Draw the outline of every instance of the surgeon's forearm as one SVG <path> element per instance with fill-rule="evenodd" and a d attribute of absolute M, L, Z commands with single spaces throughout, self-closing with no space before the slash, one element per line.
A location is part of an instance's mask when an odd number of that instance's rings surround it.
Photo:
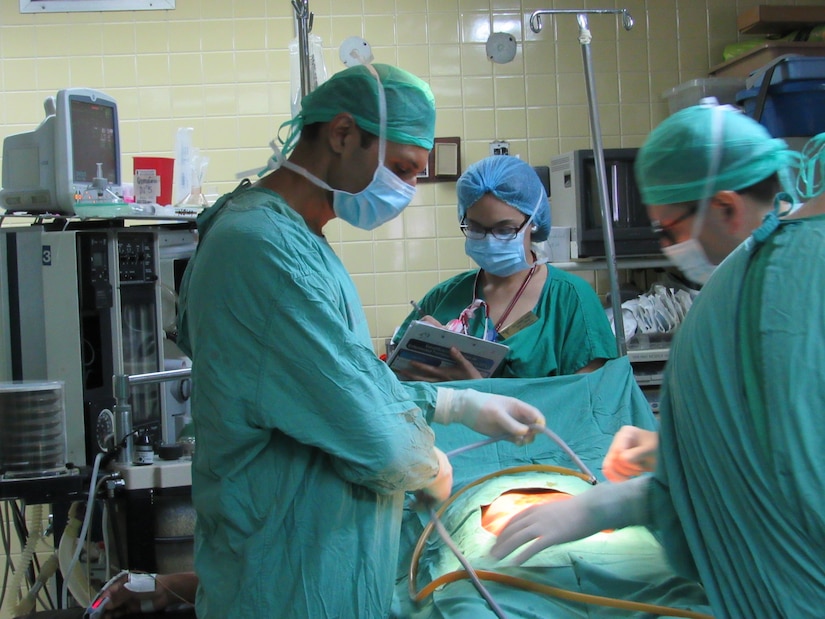
<path fill-rule="evenodd" d="M 431 429 L 421 417 L 419 411 L 410 411 L 409 415 L 417 416 L 417 421 L 405 429 L 399 428 L 398 433 L 379 444 L 374 444 L 374 452 L 367 463 L 344 458 L 333 458 L 333 464 L 338 475 L 352 483 L 364 486 L 379 494 L 390 494 L 401 491 L 412 491 L 424 488 L 430 484 L 439 472 L 439 463 L 434 450 L 434 435 Z"/>

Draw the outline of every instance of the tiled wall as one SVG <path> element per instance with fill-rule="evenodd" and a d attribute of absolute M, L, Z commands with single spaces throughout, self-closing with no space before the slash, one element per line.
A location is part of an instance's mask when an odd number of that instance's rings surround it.
<path fill-rule="evenodd" d="M 288 0 L 229 2 L 222 0 L 178 0 L 175 10 L 92 13 L 19 14 L 17 1 L 8 0 L 0 8 L 0 136 L 32 128 L 41 119 L 43 98 L 66 86 L 94 87 L 117 97 L 120 107 L 124 172 L 130 173 L 133 154 L 171 155 L 176 128 L 193 126 L 195 145 L 211 158 L 206 185 L 208 191 L 226 191 L 234 185 L 236 172 L 262 166 L 269 154 L 268 143 L 290 111 L 290 61 L 287 45 L 294 36 L 292 3 Z M 437 136 L 461 136 L 463 167 L 488 154 L 490 140 L 509 140 L 512 152 L 537 166 L 562 151 L 591 146 L 581 47 L 574 15 L 544 17 L 544 30 L 533 34 L 527 20 L 537 8 L 581 8 L 580 0 L 312 0 L 308 4 L 315 15 L 313 32 L 322 38 L 327 69 L 332 73 L 343 68 L 337 49 L 346 37 L 362 36 L 371 44 L 376 61 L 398 64 L 430 82 L 438 102 Z M 605 147 L 637 146 L 668 111 L 661 93 L 686 80 L 706 76 L 709 67 L 720 62 L 723 46 L 737 40 L 736 14 L 760 0 L 586 0 L 589 8 L 628 8 L 637 25 L 627 33 L 613 15 L 590 16 L 593 64 Z M 370 234 L 333 221 L 325 230 L 352 273 L 361 292 L 377 350 L 409 310 L 409 302 L 446 277 L 469 266 L 455 220 L 453 183 L 421 185 L 413 205 L 397 220 Z M 510 32 L 519 43 L 515 59 L 509 64 L 494 64 L 486 58 L 485 43 L 491 31 Z M 602 293 L 606 279 L 597 273 L 583 273 Z M 806 4 L 792 0 L 777 1 L 781 4 Z"/>
<path fill-rule="evenodd" d="M 628 33 L 614 16 L 591 16 L 592 53 L 605 147 L 640 145 L 644 137 L 668 112 L 662 93 L 680 83 L 707 75 L 708 68 L 720 62 L 723 46 L 737 40 L 736 15 L 760 0 L 546 0 L 310 0 L 315 34 L 322 38 L 326 66 L 331 73 L 343 67 L 336 50 L 346 37 L 363 36 L 370 43 L 377 61 L 395 63 L 430 82 L 438 101 L 438 136 L 461 136 L 463 166 L 487 155 L 490 140 L 508 140 L 512 151 L 536 166 L 559 152 L 591 146 L 578 27 L 573 16 L 544 17 L 544 30 L 537 35 L 528 28 L 529 13 L 538 8 L 628 8 L 637 25 Z M 209 192 L 232 189 L 236 172 L 263 165 L 269 155 L 267 144 L 290 114 L 290 61 L 287 45 L 294 36 L 292 3 L 288 0 L 178 0 L 174 11 L 20 14 L 18 0 L 0 3 L 0 137 L 33 128 L 42 118 L 42 100 L 64 87 L 83 86 L 103 90 L 119 99 L 125 174 L 130 172 L 132 155 L 172 155 L 175 130 L 183 126 L 194 127 L 194 143 L 211 159 L 206 185 Z M 377 351 L 410 309 L 409 304 L 437 282 L 470 266 L 456 225 L 453 183 L 421 185 L 413 205 L 398 219 L 369 234 L 334 221 L 325 230 L 355 278 L 365 305 Z M 491 31 L 510 32 L 519 43 L 516 58 L 509 64 L 493 64 L 486 58 L 485 43 Z M 602 293 L 607 284 L 603 272 L 582 274 Z M 773 0 L 773 4 L 821 4 L 817 2 Z"/>

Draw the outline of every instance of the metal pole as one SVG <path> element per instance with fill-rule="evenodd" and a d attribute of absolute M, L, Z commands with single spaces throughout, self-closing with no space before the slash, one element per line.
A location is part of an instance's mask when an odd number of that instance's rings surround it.
<path fill-rule="evenodd" d="M 580 14 L 577 18 L 580 30 L 580 38 L 589 106 L 591 130 L 591 137 L 596 165 L 596 172 L 602 215 L 602 227 L 610 285 L 611 303 L 618 356 L 626 355 L 626 346 L 616 258 L 612 223 L 613 219 L 608 191 L 604 159 L 604 152 L 601 134 L 600 122 L 592 60 L 592 49 L 590 43 L 590 34 L 586 15 Z"/>
<path fill-rule="evenodd" d="M 125 441 L 124 446 L 118 454 L 116 462 L 124 464 L 132 464 L 134 457 L 132 417 L 130 401 L 130 385 L 151 384 L 176 380 L 191 377 L 191 368 L 183 368 L 181 369 L 171 370 L 131 375 L 119 374 L 113 375 L 113 388 L 115 400 L 114 412 L 115 422 L 115 441 L 119 438 Z"/>
<path fill-rule="evenodd" d="M 576 14 L 579 27 L 579 40 L 582 46 L 582 54 L 590 116 L 591 136 L 603 223 L 603 234 L 610 285 L 611 304 L 618 355 L 623 356 L 627 354 L 622 311 L 612 222 L 613 218 L 610 206 L 604 159 L 604 151 L 601 135 L 600 120 L 592 61 L 591 36 L 588 25 L 587 14 L 622 14 L 624 29 L 629 30 L 633 25 L 633 19 L 625 9 L 595 9 L 589 10 L 567 9 L 536 10 L 530 17 L 530 28 L 537 33 L 542 29 L 541 14 Z"/>
<path fill-rule="evenodd" d="M 302 97 L 307 95 L 312 90 L 311 79 L 311 69 L 309 53 L 309 33 L 311 32 L 313 16 L 309 9 L 309 0 L 292 0 L 292 5 L 295 12 L 299 55 L 301 86 L 301 91 Z"/>

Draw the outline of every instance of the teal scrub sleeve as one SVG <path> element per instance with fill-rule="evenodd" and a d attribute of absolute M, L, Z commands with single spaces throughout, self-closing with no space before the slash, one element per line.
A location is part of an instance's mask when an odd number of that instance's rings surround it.
<path fill-rule="evenodd" d="M 254 443 L 254 434 L 262 428 L 280 431 L 298 442 L 318 448 L 330 457 L 342 478 L 382 493 L 421 488 L 431 480 L 437 471 L 433 435 L 421 410 L 409 399 L 407 391 L 372 350 L 365 318 L 355 288 L 345 268 L 324 239 L 308 233 L 305 224 L 286 207 L 281 214 L 266 208 L 258 218 L 229 212 L 212 224 L 225 233 L 206 235 L 190 277 L 200 296 L 195 302 L 203 315 L 189 313 L 187 320 L 200 324 L 188 332 L 205 334 L 220 328 L 234 335 L 228 348 L 225 339 L 204 337 L 189 344 L 196 349 L 200 374 L 212 377 L 216 384 L 206 385 L 214 407 L 245 412 L 232 431 Z M 237 200 L 237 210 L 246 209 L 245 200 L 260 200 L 260 192 L 249 191 Z M 263 225 L 267 235 L 251 232 Z"/>
<path fill-rule="evenodd" d="M 354 335 L 344 318 L 350 311 L 346 298 L 336 295 L 331 298 L 327 269 L 300 269 L 296 263 L 289 276 L 275 285 L 279 291 L 271 308 L 273 315 L 265 342 L 261 364 L 262 379 L 258 401 L 261 424 L 270 424 L 301 442 L 315 446 L 334 458 L 336 469 L 345 479 L 380 492 L 419 489 L 430 481 L 437 469 L 433 452 L 434 438 L 420 409 L 409 399 L 407 391 L 374 352 Z M 298 401 L 305 414 L 300 418 L 285 414 L 269 419 L 267 410 L 287 410 Z M 302 257 L 276 255 L 273 266 Z M 285 273 L 274 268 L 270 271 L 279 276 Z"/>

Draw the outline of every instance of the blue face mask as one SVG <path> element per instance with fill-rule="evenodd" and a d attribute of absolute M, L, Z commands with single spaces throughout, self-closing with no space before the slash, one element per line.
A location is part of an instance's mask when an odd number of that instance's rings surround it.
<path fill-rule="evenodd" d="M 519 232 L 513 239 L 502 240 L 495 237 L 489 232 L 481 239 L 465 238 L 465 253 L 485 271 L 500 277 L 506 277 L 530 268 L 532 264 L 528 263 L 524 243 L 524 236 L 541 202 L 540 200 L 532 213 Z"/>
<path fill-rule="evenodd" d="M 371 182 L 363 191 L 354 194 L 339 190 L 333 190 L 334 197 L 333 208 L 337 216 L 352 225 L 365 230 L 371 230 L 396 217 L 405 208 L 409 205 L 415 193 L 415 188 L 402 180 L 382 163 L 384 158 L 380 157 L 378 166 Z"/>
<path fill-rule="evenodd" d="M 386 149 L 386 127 L 387 115 L 384 89 L 379 77 L 375 72 L 378 85 L 379 101 L 379 142 L 378 165 L 371 181 L 364 189 L 357 193 L 351 193 L 330 187 L 327 183 L 287 160 L 282 160 L 281 165 L 302 175 L 315 184 L 333 193 L 333 210 L 338 217 L 356 227 L 366 230 L 371 230 L 396 217 L 410 204 L 415 193 L 415 187 L 405 182 L 384 165 Z"/>

